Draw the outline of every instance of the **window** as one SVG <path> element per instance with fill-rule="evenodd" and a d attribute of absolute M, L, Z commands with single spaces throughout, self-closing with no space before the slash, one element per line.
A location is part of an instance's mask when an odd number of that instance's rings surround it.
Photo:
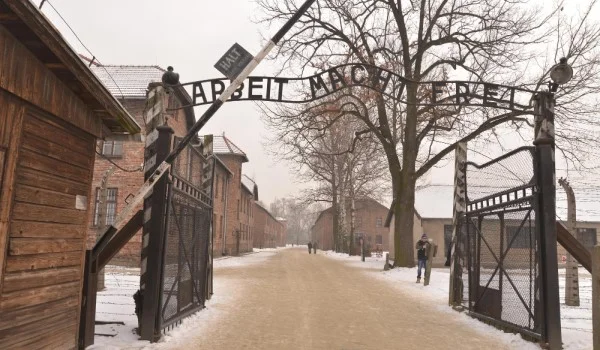
<path fill-rule="evenodd" d="M 446 257 L 449 248 L 450 248 L 452 240 L 453 225 L 444 225 L 444 248 L 445 246 L 444 253 Z"/>
<path fill-rule="evenodd" d="M 225 177 L 222 180 L 222 201 L 225 201 L 226 191 L 226 181 L 227 181 Z"/>
<path fill-rule="evenodd" d="M 121 141 L 104 141 L 102 145 L 102 155 L 110 157 L 120 157 L 122 156 L 123 148 L 123 142 Z"/>
<path fill-rule="evenodd" d="M 383 244 L 383 236 L 381 235 L 376 235 L 376 242 L 374 243 L 379 244 Z"/>
<path fill-rule="evenodd" d="M 511 246 L 511 249 L 516 248 L 525 248 L 529 249 L 531 247 L 535 244 L 535 239 L 534 232 L 530 232 L 530 228 L 526 223 L 519 231 L 519 226 L 506 226 L 506 244 L 504 249 L 506 249 L 516 234 L 517 236 Z"/>
<path fill-rule="evenodd" d="M 212 224 L 213 233 L 218 233 L 218 228 L 217 226 L 218 222 L 218 218 L 216 214 L 213 214 L 213 226 Z M 218 235 L 214 235 L 218 241 Z"/>
<path fill-rule="evenodd" d="M 224 234 L 223 216 L 222 214 L 220 217 L 220 220 L 219 233 L 223 233 Z"/>
<path fill-rule="evenodd" d="M 358 216 L 355 216 L 355 227 L 361 227 L 362 225 L 362 217 Z"/>
<path fill-rule="evenodd" d="M 115 219 L 116 212 L 117 188 L 106 188 L 106 199 L 104 205 L 101 202 L 100 194 L 101 194 L 100 188 L 97 188 L 96 193 L 95 200 L 95 204 L 93 226 L 105 225 L 109 225 L 113 224 Z M 104 216 L 104 220 L 101 219 L 101 216 Z"/>
<path fill-rule="evenodd" d="M 597 232 L 595 228 L 577 228 L 577 232 L 578 238 L 583 245 L 587 248 L 591 250 L 596 244 L 597 242 Z"/>
<path fill-rule="evenodd" d="M 214 193 L 215 191 L 214 198 L 216 199 L 218 198 L 219 182 L 219 177 L 217 174 L 215 182 L 215 189 Z"/>
<path fill-rule="evenodd" d="M 376 220 L 376 226 L 378 227 L 382 227 L 383 222 L 381 217 L 378 217 Z"/>

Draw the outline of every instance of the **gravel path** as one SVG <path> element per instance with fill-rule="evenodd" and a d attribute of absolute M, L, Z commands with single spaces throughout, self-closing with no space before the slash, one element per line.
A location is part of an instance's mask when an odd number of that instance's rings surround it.
<path fill-rule="evenodd" d="M 264 263 L 242 267 L 225 267 L 216 270 L 216 274 L 236 285 L 243 285 L 243 294 L 234 301 L 225 305 L 224 316 L 206 327 L 198 334 L 189 336 L 184 344 L 178 343 L 177 349 L 338 349 L 342 350 L 359 349 L 503 349 L 507 346 L 468 328 L 451 314 L 441 313 L 421 299 L 395 291 L 387 284 L 341 262 L 321 255 L 309 255 L 305 249 L 287 249 L 280 251 Z M 225 289 L 214 293 L 228 293 Z"/>

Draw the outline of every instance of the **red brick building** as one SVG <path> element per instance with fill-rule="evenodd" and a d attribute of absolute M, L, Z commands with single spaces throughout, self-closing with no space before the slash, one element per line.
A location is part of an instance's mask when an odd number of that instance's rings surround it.
<path fill-rule="evenodd" d="M 286 234 L 286 228 L 285 221 L 275 217 L 265 208 L 257 202 L 254 202 L 254 225 L 253 244 L 255 248 L 273 248 L 285 246 Z"/>
<path fill-rule="evenodd" d="M 243 182 L 242 164 L 249 161 L 245 153 L 224 135 L 213 137 L 213 151 L 217 159 L 217 165 L 215 169 L 214 186 L 214 233 L 214 241 L 213 250 L 215 254 L 230 255 L 252 251 L 252 229 L 254 225 L 253 204 L 257 197 L 257 187 L 255 183 L 248 184 Z"/>
<path fill-rule="evenodd" d="M 389 209 L 373 199 L 367 198 L 355 200 L 355 245 L 359 244 L 360 237 L 364 237 L 366 242 L 374 249 L 380 246 L 382 250 L 387 251 L 389 247 L 389 230 L 384 225 Z M 311 240 L 316 241 L 319 249 L 330 250 L 334 249 L 333 242 L 333 208 L 328 208 L 320 213 L 315 223 L 311 229 Z M 348 205 L 346 212 L 346 224 L 349 229 L 350 226 L 350 206 Z"/>
<path fill-rule="evenodd" d="M 116 141 L 108 142 L 98 141 L 97 152 L 94 165 L 94 172 L 92 184 L 92 194 L 89 205 L 91 209 L 88 221 L 88 247 L 93 246 L 102 227 L 113 222 L 117 213 L 125 206 L 128 195 L 136 193 L 144 181 L 142 169 L 144 160 L 144 149 L 145 145 L 143 141 Z M 157 66 L 98 65 L 92 64 L 92 70 L 109 90 L 130 113 L 140 125 L 144 125 L 143 114 L 147 97 L 146 92 L 150 83 L 160 82 L 165 70 Z M 183 137 L 196 120 L 192 107 L 169 113 L 167 123 L 174 131 L 175 137 Z M 126 245 L 111 263 L 135 266 L 139 265 L 141 246 L 141 229 Z M 191 104 L 191 98 L 183 88 L 176 89 L 166 96 L 164 102 L 165 108 L 174 108 L 186 104 Z M 174 165 L 180 174 L 189 180 L 193 177 L 200 177 L 199 167 L 192 168 L 186 150 L 177 160 Z M 106 201 L 101 201 L 99 195 L 102 182 L 106 188 Z"/>
<path fill-rule="evenodd" d="M 257 187 L 253 181 L 242 175 L 242 165 L 248 161 L 247 155 L 226 136 L 213 136 L 213 149 L 216 159 L 216 163 L 213 182 L 214 195 L 213 222 L 213 252 L 216 256 L 237 254 L 252 251 L 254 243 L 255 221 L 255 202 L 258 198 Z M 94 169 L 93 186 L 96 196 L 90 200 L 91 213 L 88 224 L 88 246 L 93 246 L 102 227 L 113 222 L 117 213 L 124 207 L 127 196 L 136 192 L 143 183 L 143 172 L 144 142 L 128 141 L 130 142 L 98 142 L 98 148 L 101 155 L 96 156 Z M 106 66 L 92 65 L 93 71 L 142 126 L 144 123 L 143 116 L 148 85 L 160 81 L 164 70 L 156 66 Z M 137 266 L 140 260 L 141 244 L 141 229 L 111 262 L 115 264 Z M 176 138 L 184 136 L 195 121 L 193 108 L 184 108 L 170 114 L 166 123 L 174 129 Z M 190 155 L 183 154 L 175 161 L 174 168 L 188 180 L 192 177 L 198 181 L 201 175 L 200 168 L 192 165 Z M 285 241 L 285 227 L 269 214 L 272 220 L 264 220 L 268 227 L 260 231 L 269 233 L 268 237 L 273 238 L 269 246 L 283 246 Z M 182 87 L 169 95 L 164 102 L 166 109 L 174 108 L 192 103 L 189 96 Z M 106 185 L 106 200 L 101 201 L 99 195 L 102 182 Z"/>

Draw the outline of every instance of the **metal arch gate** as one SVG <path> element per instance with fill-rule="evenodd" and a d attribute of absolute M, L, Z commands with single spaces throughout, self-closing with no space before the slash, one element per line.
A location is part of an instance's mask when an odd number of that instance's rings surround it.
<path fill-rule="evenodd" d="M 540 228 L 539 222 L 540 218 L 538 204 L 539 189 L 535 168 L 535 147 L 522 147 L 489 162 L 481 165 L 470 162 L 466 164 L 466 206 L 465 215 L 461 229 L 457 231 L 457 254 L 459 258 L 458 267 L 463 272 L 456 276 L 461 279 L 458 284 L 462 286 L 462 303 L 471 316 L 507 330 L 520 333 L 534 340 L 544 340 L 545 332 L 542 320 L 544 313 L 540 299 L 542 295 L 541 271 L 540 257 L 542 253 L 539 242 Z"/>
<path fill-rule="evenodd" d="M 158 329 L 162 330 L 179 322 L 183 318 L 204 307 L 207 296 L 210 224 L 211 226 L 212 209 L 208 201 L 200 190 L 188 181 L 178 176 L 173 173 L 169 187 L 166 222 L 166 229 L 164 241 L 160 293 L 160 308 Z"/>

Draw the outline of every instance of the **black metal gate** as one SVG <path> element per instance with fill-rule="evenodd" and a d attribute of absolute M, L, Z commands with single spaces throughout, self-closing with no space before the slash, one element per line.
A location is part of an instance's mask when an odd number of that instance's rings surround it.
<path fill-rule="evenodd" d="M 535 170 L 535 151 L 533 147 L 522 147 L 482 165 L 469 162 L 466 166 L 466 211 L 461 230 L 458 230 L 456 251 L 458 259 L 456 268 L 461 272 L 456 274 L 457 284 L 462 286 L 462 302 L 472 316 L 507 330 L 518 332 L 531 338 L 541 340 L 544 333 L 540 321 L 543 316 L 540 299 L 542 284 L 539 279 L 541 275 L 538 215 L 538 185 Z"/>
<path fill-rule="evenodd" d="M 164 329 L 178 322 L 183 318 L 204 307 L 207 292 L 211 221 L 212 215 L 211 199 L 201 189 L 201 182 L 200 169 L 203 161 L 202 156 L 195 148 L 189 145 L 184 153 L 178 158 L 173 166 L 168 187 L 168 198 L 163 251 L 160 296 L 159 330 Z"/>

